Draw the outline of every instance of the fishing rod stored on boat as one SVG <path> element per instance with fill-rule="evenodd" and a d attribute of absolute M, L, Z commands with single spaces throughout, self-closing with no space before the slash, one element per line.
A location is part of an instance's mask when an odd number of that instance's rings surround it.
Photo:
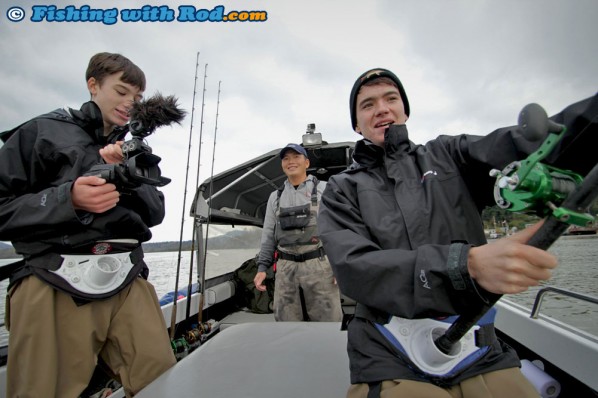
<path fill-rule="evenodd" d="M 585 226 L 590 225 L 594 220 L 594 216 L 585 212 L 598 196 L 598 163 L 584 178 L 573 172 L 555 168 L 540 163 L 556 146 L 566 132 L 566 127 L 549 120 L 543 108 L 536 104 L 530 104 L 523 109 L 519 117 L 519 123 L 527 139 L 535 141 L 549 134 L 538 150 L 529 155 L 524 161 L 511 163 L 501 171 L 492 170 L 490 175 L 497 178 L 494 191 L 495 200 L 500 207 L 511 211 L 533 213 L 541 217 L 547 217 L 544 223 L 528 242 L 529 245 L 546 250 L 572 225 Z M 494 299 L 475 313 L 463 314 L 440 336 L 434 339 L 434 346 L 439 350 L 438 355 L 450 357 L 459 342 L 499 299 L 502 295 L 495 295 Z"/>
<path fill-rule="evenodd" d="M 122 144 L 123 161 L 119 164 L 98 164 L 93 166 L 85 175 L 97 176 L 104 179 L 108 182 L 115 184 L 118 188 L 133 188 L 145 184 L 156 186 L 164 186 L 170 183 L 170 179 L 161 175 L 161 171 L 158 165 L 161 160 L 159 156 L 152 153 L 152 148 L 143 142 L 143 139 L 155 132 L 156 128 L 176 123 L 180 124 L 187 112 L 178 107 L 177 100 L 173 95 L 165 97 L 158 93 L 148 99 L 134 102 L 130 112 L 131 120 L 123 129 L 122 134 L 131 133 L 132 138 Z"/>
<path fill-rule="evenodd" d="M 174 354 L 178 361 L 197 348 L 202 344 L 209 339 L 212 334 L 217 331 L 220 323 L 211 318 L 210 320 L 194 325 L 193 328 L 185 332 L 181 338 L 171 340 L 171 344 Z"/>

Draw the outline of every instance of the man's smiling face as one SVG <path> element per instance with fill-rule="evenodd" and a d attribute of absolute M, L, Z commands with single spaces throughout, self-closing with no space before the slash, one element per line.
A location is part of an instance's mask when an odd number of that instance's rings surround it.
<path fill-rule="evenodd" d="M 308 159 L 303 155 L 289 148 L 285 153 L 282 159 L 282 168 L 286 176 L 291 180 L 300 179 L 298 182 L 302 182 L 306 175 L 306 173 L 310 163 Z"/>

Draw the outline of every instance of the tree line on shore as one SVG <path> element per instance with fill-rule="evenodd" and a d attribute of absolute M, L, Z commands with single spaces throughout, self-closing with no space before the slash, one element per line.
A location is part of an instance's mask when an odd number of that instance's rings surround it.
<path fill-rule="evenodd" d="M 208 238 L 208 248 L 214 250 L 233 249 L 249 249 L 257 246 L 261 238 L 261 229 L 253 229 L 245 231 L 232 231 L 225 234 Z M 144 252 L 148 253 L 153 252 L 165 252 L 197 250 L 197 243 L 190 240 L 181 242 L 177 241 L 151 242 L 147 242 L 142 244 Z M 0 242 L 0 259 L 19 258 L 20 256 L 16 254 L 12 245 Z"/>

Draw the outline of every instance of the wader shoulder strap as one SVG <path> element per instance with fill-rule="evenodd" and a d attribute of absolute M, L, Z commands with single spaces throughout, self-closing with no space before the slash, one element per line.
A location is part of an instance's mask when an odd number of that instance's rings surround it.
<path fill-rule="evenodd" d="M 312 191 L 311 197 L 312 205 L 315 206 L 317 205 L 317 186 L 319 182 L 319 180 L 315 177 L 314 176 L 313 181 L 314 185 Z M 277 197 L 279 201 L 285 187 L 284 183 L 282 186 L 277 189 Z M 280 207 L 279 205 L 278 203 L 278 207 Z"/>
<path fill-rule="evenodd" d="M 319 181 L 315 176 L 313 179 L 313 186 L 311 198 L 312 204 L 312 206 L 316 206 L 317 204 L 317 186 L 319 182 Z"/>

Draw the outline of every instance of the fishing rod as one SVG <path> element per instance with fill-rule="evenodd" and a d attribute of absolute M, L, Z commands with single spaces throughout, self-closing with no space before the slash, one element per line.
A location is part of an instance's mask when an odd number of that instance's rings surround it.
<path fill-rule="evenodd" d="M 198 156 L 196 176 L 195 191 L 196 193 L 198 188 L 201 162 L 201 154 L 203 139 L 203 132 L 205 100 L 207 69 L 208 64 L 206 63 L 204 67 L 204 72 L 202 96 L 202 108 L 200 116 L 200 129 L 198 149 Z M 190 253 L 190 266 L 188 283 L 187 296 L 190 298 L 192 294 L 192 279 L 195 247 L 197 222 L 193 222 L 192 239 Z M 187 300 L 186 313 L 186 319 L 188 319 L 190 315 L 191 303 L 191 299 Z M 198 309 L 202 312 L 202 307 Z"/>
<path fill-rule="evenodd" d="M 530 104 L 523 108 L 519 116 L 519 124 L 526 138 L 533 142 L 549 134 L 539 149 L 520 162 L 512 162 L 501 171 L 492 169 L 490 175 L 496 177 L 494 192 L 495 200 L 499 207 L 510 211 L 534 213 L 541 217 L 547 217 L 543 225 L 530 239 L 527 244 L 546 251 L 571 225 L 588 226 L 596 219 L 586 211 L 598 196 L 598 164 L 594 165 L 585 178 L 568 170 L 563 170 L 540 163 L 549 153 L 553 151 L 566 132 L 566 127 L 550 120 L 542 107 L 536 104 Z M 500 298 L 501 294 L 495 296 L 478 311 L 460 315 L 454 323 L 439 337 L 434 342 L 436 347 L 444 354 L 449 355 L 457 344 Z"/>
<path fill-rule="evenodd" d="M 200 305 L 200 310 L 198 313 L 198 320 L 199 324 L 202 324 L 203 311 L 205 291 L 205 274 L 207 258 L 208 240 L 209 230 L 211 218 L 211 213 L 212 207 L 208 205 L 208 211 L 206 227 L 206 231 L 203 262 L 201 270 L 200 291 L 199 299 Z M 209 190 L 209 199 L 211 199 L 213 191 L 213 180 L 216 148 L 219 110 L 221 87 L 221 81 L 219 81 L 218 86 L 216 113 L 214 135 L 213 152 Z"/>
<path fill-rule="evenodd" d="M 180 237 L 179 239 L 178 256 L 176 271 L 175 287 L 173 297 L 173 306 L 171 315 L 170 338 L 173 341 L 175 332 L 177 313 L 177 307 L 181 259 L 183 236 L 185 213 L 187 190 L 190 157 L 193 128 L 193 121 L 195 106 L 195 100 L 197 76 L 198 61 L 200 52 L 197 52 L 196 58 L 195 79 L 193 92 L 193 96 L 189 137 L 185 178 L 183 202 L 183 215 L 181 220 Z"/>

